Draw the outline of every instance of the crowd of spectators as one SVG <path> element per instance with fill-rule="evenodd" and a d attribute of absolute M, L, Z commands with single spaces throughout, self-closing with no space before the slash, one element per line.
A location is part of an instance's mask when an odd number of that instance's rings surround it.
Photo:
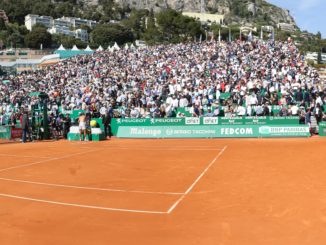
<path fill-rule="evenodd" d="M 315 116 L 318 122 L 325 118 L 324 105 L 326 105 L 326 92 L 325 81 L 320 78 L 316 70 L 306 65 L 304 58 L 292 41 L 285 42 L 256 40 L 251 42 L 237 41 L 229 43 L 212 41 L 211 42 L 174 44 L 135 49 L 97 52 L 91 55 L 73 57 L 42 69 L 13 76 L 4 77 L 0 81 L 0 115 L 17 111 L 21 108 L 29 109 L 38 102 L 38 98 L 27 96 L 31 92 L 36 91 L 45 92 L 49 97 L 49 111 L 55 115 L 59 116 L 58 109 L 66 110 L 81 109 L 96 115 L 103 108 L 112 112 L 112 117 L 136 118 L 185 116 L 176 109 L 185 108 L 194 116 L 267 116 L 272 114 L 272 106 L 277 106 L 281 108 L 276 116 L 300 116 L 307 119 L 307 113 Z"/>

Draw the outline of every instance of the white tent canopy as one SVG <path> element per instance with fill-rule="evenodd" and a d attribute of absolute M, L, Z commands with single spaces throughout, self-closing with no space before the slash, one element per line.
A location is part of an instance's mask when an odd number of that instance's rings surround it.
<path fill-rule="evenodd" d="M 71 50 L 74 51 L 79 51 L 79 49 L 78 48 L 75 44 Z"/>
<path fill-rule="evenodd" d="M 100 45 L 96 51 L 103 51 L 104 50 L 102 46 Z"/>
<path fill-rule="evenodd" d="M 67 50 L 63 47 L 62 43 L 59 48 L 56 50 L 62 51 Z"/>
<path fill-rule="evenodd" d="M 123 48 L 126 50 L 130 49 L 129 48 L 128 44 L 126 43 L 125 47 Z"/>
<path fill-rule="evenodd" d="M 135 50 L 133 49 L 137 49 L 136 48 L 133 43 L 130 45 L 130 49 Z"/>
<path fill-rule="evenodd" d="M 89 44 L 84 51 L 94 51 L 90 48 Z"/>
<path fill-rule="evenodd" d="M 113 45 L 114 50 L 120 50 L 120 48 L 116 42 L 115 41 L 114 47 Z"/>

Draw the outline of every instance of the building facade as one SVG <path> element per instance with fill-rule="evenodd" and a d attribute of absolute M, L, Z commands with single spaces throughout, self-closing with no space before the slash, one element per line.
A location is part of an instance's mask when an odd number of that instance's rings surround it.
<path fill-rule="evenodd" d="M 69 23 L 71 27 L 77 28 L 83 25 L 87 26 L 91 28 L 95 28 L 97 24 L 97 22 L 96 21 L 84 19 L 71 17 L 62 17 L 59 19 L 57 19 L 55 20 L 62 21 Z"/>
<path fill-rule="evenodd" d="M 62 26 L 55 26 L 49 29 L 48 28 L 48 32 L 52 34 L 62 34 L 64 35 L 73 37 L 81 40 L 84 42 L 88 42 L 88 33 L 86 30 L 82 29 L 71 30 L 70 27 Z"/>
<path fill-rule="evenodd" d="M 25 16 L 25 25 L 28 30 L 31 31 L 33 26 L 37 24 L 41 24 L 48 28 L 52 27 L 53 23 L 53 18 L 49 16 L 43 16 L 28 14 L 30 15 Z"/>
<path fill-rule="evenodd" d="M 224 15 L 214 14 L 199 13 L 189 12 L 183 12 L 182 14 L 186 16 L 194 18 L 200 21 L 200 22 L 210 25 L 208 24 L 214 23 L 223 25 L 224 23 Z"/>
<path fill-rule="evenodd" d="M 75 37 L 85 42 L 88 42 L 89 38 L 88 32 L 86 30 L 82 29 L 76 29 L 75 32 Z"/>
<path fill-rule="evenodd" d="M 42 16 L 29 14 L 25 18 L 25 25 L 27 29 L 31 31 L 33 26 L 36 24 L 41 24 L 48 28 L 48 32 L 52 34 L 61 34 L 74 37 L 83 41 L 86 42 L 88 41 L 88 34 L 86 30 L 81 29 L 77 28 L 83 25 L 93 28 L 96 27 L 97 23 L 96 21 L 90 20 L 71 17 L 63 17 L 56 19 L 51 18 L 53 17 L 47 16 Z"/>
<path fill-rule="evenodd" d="M 318 61 L 318 52 L 307 52 L 306 56 L 305 57 L 306 60 L 309 61 L 313 61 L 315 63 L 319 62 Z M 326 64 L 326 53 L 321 53 L 321 63 Z"/>
<path fill-rule="evenodd" d="M 290 32 L 294 32 L 296 29 L 296 28 L 293 24 L 285 23 L 278 23 L 277 27 L 281 30 L 284 31 Z"/>

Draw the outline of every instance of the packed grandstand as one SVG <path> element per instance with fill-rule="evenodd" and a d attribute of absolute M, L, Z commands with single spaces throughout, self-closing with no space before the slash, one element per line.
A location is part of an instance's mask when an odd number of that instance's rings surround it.
<path fill-rule="evenodd" d="M 1 78 L 0 87 L 0 106 L 1 124 L 10 124 L 14 117 L 18 120 L 22 111 L 31 110 L 32 106 L 38 103 L 39 97 L 29 96 L 31 92 L 44 92 L 49 96 L 48 107 L 52 118 L 61 117 L 63 111 L 83 110 L 95 117 L 100 115 L 99 111 L 104 108 L 112 117 L 123 118 L 148 118 L 220 116 L 230 117 L 239 116 L 299 116 L 301 123 L 311 123 L 311 116 L 318 123 L 326 119 L 324 108 L 326 101 L 325 81 L 320 78 L 316 70 L 306 64 L 305 59 L 291 40 L 286 42 L 256 40 L 251 42 L 246 41 L 220 42 L 216 41 L 165 45 L 134 49 L 96 52 L 90 55 L 77 56 L 39 70 Z M 188 115 L 179 108 L 187 108 Z M 273 107 L 279 108 L 276 112 Z"/>

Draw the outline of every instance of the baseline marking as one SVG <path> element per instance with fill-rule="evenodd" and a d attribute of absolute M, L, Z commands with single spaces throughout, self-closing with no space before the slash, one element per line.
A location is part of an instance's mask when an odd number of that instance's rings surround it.
<path fill-rule="evenodd" d="M 221 150 L 223 149 L 209 148 L 204 149 L 190 148 L 138 148 L 118 147 L 111 147 L 108 149 L 125 150 L 135 150 L 140 151 L 138 150 L 149 151 L 156 151 L 154 150 L 163 151 L 161 150 L 168 151 L 212 151 Z"/>
<path fill-rule="evenodd" d="M 8 154 L 4 154 L 0 153 L 0 156 L 4 156 L 15 157 L 20 157 L 25 158 L 23 157 L 30 158 L 41 158 L 48 159 L 53 157 L 49 157 L 35 156 L 22 155 Z"/>
<path fill-rule="evenodd" d="M 91 187 L 87 187 L 71 185 L 57 184 L 30 181 L 14 179 L 4 178 L 0 178 L 0 180 L 14 182 L 24 183 L 31 184 L 48 186 L 55 187 L 70 188 L 86 190 L 106 191 L 107 192 L 117 192 L 132 193 L 147 194 L 151 194 L 170 195 L 182 195 L 185 193 L 173 192 L 164 192 L 144 191 L 131 190 L 115 189 L 103 188 Z"/>
<path fill-rule="evenodd" d="M 42 163 L 48 162 L 50 161 L 63 159 L 78 155 L 84 154 L 92 152 L 99 151 L 97 148 L 96 150 L 81 152 L 68 155 L 61 157 L 55 158 L 51 158 L 39 161 L 32 163 L 20 165 L 6 168 L 2 169 L 0 169 L 0 172 L 2 172 L 14 169 L 26 167 Z"/>
<path fill-rule="evenodd" d="M 42 199 L 38 199 L 21 196 L 12 195 L 0 193 L 0 197 L 3 197 L 16 199 L 25 200 L 37 202 L 52 204 L 75 207 L 84 208 L 101 210 L 110 211 L 116 211 L 123 212 L 136 213 L 155 214 L 167 214 L 167 212 L 161 211 L 157 211 L 139 210 L 127 209 L 113 208 L 97 206 L 87 205 L 78 204 L 61 202 L 51 201 Z"/>
<path fill-rule="evenodd" d="M 226 150 L 227 146 L 225 146 L 219 153 L 210 163 L 197 178 L 185 192 L 170 208 L 167 212 L 169 215 L 178 205 L 195 186 L 209 169 L 223 153 Z"/>

